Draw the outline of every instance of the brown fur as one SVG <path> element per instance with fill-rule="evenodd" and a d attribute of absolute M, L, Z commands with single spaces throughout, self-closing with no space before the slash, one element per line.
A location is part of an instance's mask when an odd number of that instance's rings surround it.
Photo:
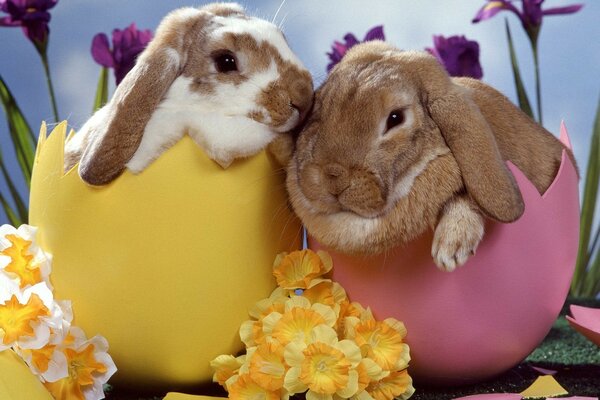
<path fill-rule="evenodd" d="M 509 160 L 516 164 L 543 194 L 556 174 L 564 146 L 548 132 L 533 122 L 498 92 L 480 82 L 465 78 L 451 79 L 436 59 L 426 53 L 402 52 L 383 42 L 370 42 L 353 47 L 333 70 L 315 96 L 314 110 L 298 140 L 294 160 L 289 164 L 287 184 L 293 206 L 312 236 L 330 248 L 347 253 L 379 253 L 415 238 L 428 229 L 436 229 L 433 259 L 443 268 L 450 270 L 463 263 L 476 248 L 483 233 L 483 221 L 479 213 L 507 222 L 517 219 L 523 212 L 523 204 L 519 190 L 504 161 Z M 387 118 L 391 110 L 404 109 L 406 122 L 385 132 Z"/>

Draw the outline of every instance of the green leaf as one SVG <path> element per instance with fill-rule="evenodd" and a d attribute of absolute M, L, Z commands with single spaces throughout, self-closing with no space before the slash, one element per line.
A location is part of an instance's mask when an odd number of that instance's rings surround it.
<path fill-rule="evenodd" d="M 1 148 L 0 149 L 0 170 L 7 184 L 8 188 L 13 200 L 13 202 L 16 206 L 19 218 L 21 222 L 26 223 L 28 219 L 28 212 L 27 207 L 24 202 L 7 170 L 3 160 Z"/>
<path fill-rule="evenodd" d="M 593 289 L 596 285 L 596 280 L 600 279 L 600 264 L 597 258 L 592 267 L 587 272 L 586 269 L 593 255 L 591 253 L 594 249 L 590 248 L 591 230 L 592 230 L 600 180 L 600 101 L 599 101 L 595 118 L 594 129 L 592 135 L 582 203 L 580 227 L 580 242 L 576 267 L 572 285 L 572 289 L 579 290 L 583 284 L 584 289 L 582 293 L 575 292 L 574 294 L 583 294 L 588 296 L 592 296 Z"/>
<path fill-rule="evenodd" d="M 99 109 L 107 103 L 108 99 L 108 68 L 102 67 L 98 83 L 97 88 L 96 94 L 93 107 L 93 112 Z"/>
<path fill-rule="evenodd" d="M 35 138 L 31 129 L 24 117 L 16 101 L 0 75 L 0 97 L 7 119 L 12 142 L 14 147 L 17 160 L 21 168 L 23 175 L 28 186 L 30 185 L 32 171 L 35 151 Z"/>
<path fill-rule="evenodd" d="M 11 224 L 16 227 L 20 226 L 22 223 L 19 219 L 18 217 L 12 209 L 10 205 L 6 200 L 1 191 L 0 194 L 0 202 Z"/>
<path fill-rule="evenodd" d="M 520 109 L 533 119 L 534 117 L 526 91 L 521 77 L 516 55 L 514 48 L 512 37 L 510 30 L 508 21 L 505 18 L 505 24 L 510 56 L 513 75 Z"/>
<path fill-rule="evenodd" d="M 593 289 L 587 297 L 595 298 L 600 292 L 600 250 L 598 250 L 595 255 L 595 259 L 590 268 L 590 272 L 593 279 L 589 279 L 592 284 Z"/>

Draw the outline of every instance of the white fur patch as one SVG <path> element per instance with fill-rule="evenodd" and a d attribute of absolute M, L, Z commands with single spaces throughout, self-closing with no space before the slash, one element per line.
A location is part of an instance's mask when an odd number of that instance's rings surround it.
<path fill-rule="evenodd" d="M 218 84 L 214 94 L 200 94 L 189 90 L 193 79 L 180 76 L 174 81 L 165 98 L 156 109 L 146 127 L 139 147 L 127 166 L 133 173 L 139 173 L 144 169 L 162 153 L 187 133 L 203 148 L 209 157 L 226 168 L 234 159 L 253 155 L 264 149 L 275 136 L 269 127 L 248 118 L 248 113 L 258 108 L 254 100 L 260 91 L 277 77 L 276 68 L 272 67 L 248 81 L 238 85 L 228 84 Z"/>
<path fill-rule="evenodd" d="M 217 40 L 227 33 L 250 34 L 258 43 L 267 42 L 276 48 L 284 61 L 292 63 L 301 69 L 305 69 L 302 63 L 289 47 L 281 31 L 273 24 L 267 21 L 257 18 L 249 17 L 249 19 L 245 19 L 226 17 L 215 17 L 215 22 L 222 26 L 212 31 L 212 36 Z"/>

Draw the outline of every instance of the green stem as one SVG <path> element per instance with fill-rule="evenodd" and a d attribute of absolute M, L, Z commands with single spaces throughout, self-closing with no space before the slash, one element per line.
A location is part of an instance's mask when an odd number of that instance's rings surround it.
<path fill-rule="evenodd" d="M 536 93 L 537 109 L 538 121 L 540 125 L 543 125 L 541 94 L 540 73 L 538 53 L 537 38 L 531 41 L 535 68 Z"/>
<path fill-rule="evenodd" d="M 40 54 L 46 77 L 47 84 L 50 96 L 51 103 L 53 111 L 55 121 L 57 124 L 60 120 L 59 118 L 57 105 L 52 82 L 47 54 L 45 51 L 41 51 Z"/>

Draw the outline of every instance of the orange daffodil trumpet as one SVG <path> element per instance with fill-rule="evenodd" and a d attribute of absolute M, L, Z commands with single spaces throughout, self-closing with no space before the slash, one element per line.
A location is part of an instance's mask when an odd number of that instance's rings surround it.
<path fill-rule="evenodd" d="M 225 388 L 232 399 L 243 399 L 256 396 L 267 399 L 286 399 L 298 393 L 305 393 L 308 400 L 328 400 L 341 399 L 376 400 L 407 399 L 415 392 L 407 369 L 410 358 L 408 345 L 404 341 L 406 330 L 402 323 L 392 318 L 381 321 L 376 320 L 369 309 L 349 300 L 343 288 L 326 277 L 332 268 L 332 259 L 327 253 L 304 250 L 277 255 L 273 272 L 278 285 L 269 298 L 259 301 L 249 312 L 252 319 L 242 323 L 239 336 L 246 346 L 246 354 L 238 357 L 223 354 L 210 362 L 215 371 L 213 379 Z"/>
<path fill-rule="evenodd" d="M 51 270 L 51 256 L 43 251 L 35 242 L 37 229 L 24 224 L 17 229 L 9 225 L 1 225 L 0 230 L 0 351 L 11 350 L 18 354 L 57 400 L 94 400 L 104 398 L 103 385 L 116 371 L 115 364 L 107 352 L 108 344 L 100 335 L 88 340 L 81 329 L 71 326 L 73 316 L 70 301 L 59 301 L 54 298 L 49 278 Z"/>

